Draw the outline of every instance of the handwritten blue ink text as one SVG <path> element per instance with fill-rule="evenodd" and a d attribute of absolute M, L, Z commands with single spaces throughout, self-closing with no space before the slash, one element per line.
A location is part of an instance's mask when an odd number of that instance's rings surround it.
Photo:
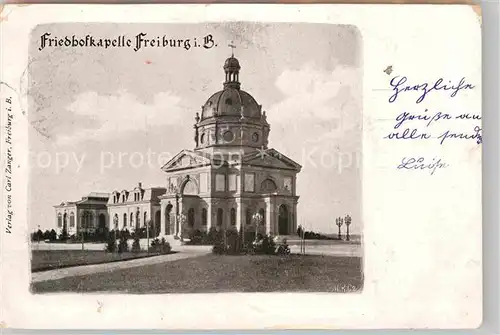
<path fill-rule="evenodd" d="M 419 133 L 417 129 L 413 129 L 411 130 L 408 128 L 403 131 L 393 132 L 384 137 L 385 139 L 396 140 L 423 140 L 431 138 L 431 135 L 424 132 Z"/>
<path fill-rule="evenodd" d="M 397 167 L 397 169 L 416 170 L 426 170 L 430 171 L 430 175 L 433 175 L 437 169 L 447 168 L 449 165 L 441 160 L 441 158 L 433 158 L 431 162 L 426 162 L 424 157 L 415 158 L 413 157 L 404 157 L 401 162 Z"/>
<path fill-rule="evenodd" d="M 442 133 L 442 134 L 437 138 L 440 139 L 440 143 L 442 145 L 446 139 L 471 139 L 476 140 L 477 145 L 482 143 L 482 137 L 481 130 L 482 130 L 479 126 L 475 126 L 474 129 L 474 133 L 455 133 L 448 130 L 447 131 Z"/>
<path fill-rule="evenodd" d="M 397 124 L 395 124 L 394 129 L 398 128 L 406 121 L 411 121 L 415 120 L 424 121 L 428 121 L 426 125 L 428 127 L 432 122 L 436 122 L 440 120 L 449 120 L 453 118 L 449 114 L 438 112 L 434 114 L 412 114 L 408 112 L 403 112 L 396 117 Z M 425 109 L 424 113 L 428 112 L 428 109 Z"/>
<path fill-rule="evenodd" d="M 475 88 L 475 86 L 471 84 L 466 83 L 465 77 L 461 78 L 458 84 L 452 84 L 450 79 L 447 84 L 443 84 L 444 80 L 443 78 L 438 78 L 435 82 L 427 83 L 427 82 L 415 84 L 406 84 L 409 79 L 405 76 L 396 76 L 391 79 L 390 84 L 394 92 L 392 96 L 391 95 L 389 99 L 389 103 L 395 102 L 398 97 L 400 93 L 412 91 L 422 92 L 416 101 L 417 104 L 421 103 L 427 96 L 430 92 L 435 91 L 446 91 L 451 92 L 450 97 L 455 97 L 459 91 L 464 90 L 471 90 Z"/>

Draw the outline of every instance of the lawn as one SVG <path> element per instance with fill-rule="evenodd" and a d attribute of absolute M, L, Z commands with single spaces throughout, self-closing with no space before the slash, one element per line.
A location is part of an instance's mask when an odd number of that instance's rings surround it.
<path fill-rule="evenodd" d="M 158 254 L 145 252 L 135 253 L 128 252 L 119 254 L 117 253 L 108 253 L 104 251 L 92 250 L 33 250 L 32 253 L 31 268 L 32 272 L 35 272 L 67 267 L 83 265 L 106 263 L 140 258 L 157 255 Z"/>
<path fill-rule="evenodd" d="M 32 288 L 33 293 L 58 292 L 94 292 L 159 293 L 205 293 L 228 292 L 277 292 L 281 291 L 310 292 L 351 292 L 360 290 L 363 284 L 362 267 L 362 259 L 357 257 L 341 257 L 314 255 L 297 255 L 279 256 L 259 255 L 249 256 L 206 255 L 198 257 L 151 265 L 75 277 L 68 277 L 57 280 L 33 283 Z"/>

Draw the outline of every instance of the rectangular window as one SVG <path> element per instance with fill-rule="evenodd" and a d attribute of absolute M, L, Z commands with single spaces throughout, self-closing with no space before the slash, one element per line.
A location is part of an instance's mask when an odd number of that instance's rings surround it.
<path fill-rule="evenodd" d="M 247 192 L 254 192 L 255 188 L 254 186 L 255 180 L 255 174 L 251 173 L 245 173 L 245 179 L 244 190 Z"/>
<path fill-rule="evenodd" d="M 236 191 L 236 174 L 230 174 L 229 177 L 229 182 L 228 180 L 229 187 L 229 191 Z"/>
<path fill-rule="evenodd" d="M 225 175 L 223 174 L 216 174 L 216 191 L 225 191 Z"/>
<path fill-rule="evenodd" d="M 292 192 L 293 188 L 292 181 L 292 177 L 285 177 L 284 180 L 284 189 L 289 192 Z"/>
<path fill-rule="evenodd" d="M 206 173 L 201 173 L 200 176 L 200 192 L 208 192 L 208 174 Z"/>

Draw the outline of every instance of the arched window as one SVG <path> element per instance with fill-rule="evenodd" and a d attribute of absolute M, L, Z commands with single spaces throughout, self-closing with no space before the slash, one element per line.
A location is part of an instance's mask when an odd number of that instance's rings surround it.
<path fill-rule="evenodd" d="M 208 209 L 204 208 L 202 210 L 202 224 L 203 226 L 207 226 L 207 210 Z"/>
<path fill-rule="evenodd" d="M 195 212 L 194 208 L 190 208 L 188 211 L 188 226 L 190 227 L 194 227 L 195 221 Z"/>
<path fill-rule="evenodd" d="M 130 226 L 133 227 L 134 223 L 134 217 L 133 213 L 130 213 Z"/>
<path fill-rule="evenodd" d="M 144 224 L 146 227 L 147 223 L 147 212 L 144 212 Z"/>
<path fill-rule="evenodd" d="M 58 227 L 58 228 L 62 228 L 62 216 L 59 212 L 58 217 L 57 223 Z"/>
<path fill-rule="evenodd" d="M 75 219 L 74 212 L 71 212 L 70 215 L 70 227 L 73 228 L 75 227 Z"/>
<path fill-rule="evenodd" d="M 247 209 L 246 212 L 246 224 L 249 225 L 252 223 L 252 214 L 250 209 Z"/>
<path fill-rule="evenodd" d="M 217 226 L 222 226 L 223 224 L 223 210 L 222 208 L 218 208 L 217 213 Z"/>
<path fill-rule="evenodd" d="M 277 189 L 277 187 L 275 183 L 270 179 L 265 179 L 261 184 L 261 192 L 268 193 L 275 192 Z"/>
<path fill-rule="evenodd" d="M 123 216 L 123 226 L 124 228 L 127 227 L 127 213 L 124 213 Z"/>
<path fill-rule="evenodd" d="M 232 226 L 235 226 L 236 224 L 236 210 L 233 208 L 232 207 L 230 214 L 231 218 L 230 218 L 231 220 L 230 221 Z"/>
<path fill-rule="evenodd" d="M 198 194 L 197 187 L 194 181 L 190 180 L 188 180 L 183 189 L 183 194 L 190 195 L 194 195 Z"/>

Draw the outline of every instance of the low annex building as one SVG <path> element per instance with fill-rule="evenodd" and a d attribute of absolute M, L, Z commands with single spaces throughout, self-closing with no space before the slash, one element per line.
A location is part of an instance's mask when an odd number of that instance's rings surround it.
<path fill-rule="evenodd" d="M 109 218 L 108 213 L 107 204 L 109 197 L 109 193 L 104 193 L 92 192 L 78 201 L 71 202 L 67 201 L 55 206 L 56 223 L 57 227 L 56 231 L 59 235 L 65 228 L 69 236 L 82 232 L 91 233 L 95 233 L 101 231 L 108 227 Z"/>

